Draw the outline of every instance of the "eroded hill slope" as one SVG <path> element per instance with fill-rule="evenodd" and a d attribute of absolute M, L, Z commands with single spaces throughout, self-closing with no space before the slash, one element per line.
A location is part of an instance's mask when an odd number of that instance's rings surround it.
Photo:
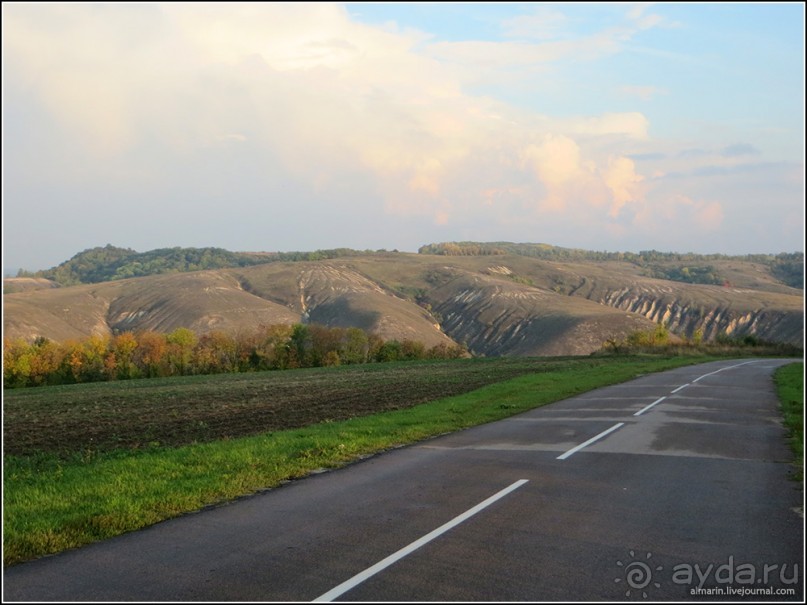
<path fill-rule="evenodd" d="M 4 295 L 4 336 L 61 340 L 140 329 L 168 332 L 183 326 L 201 333 L 213 330 L 235 332 L 263 325 L 309 322 L 331 326 L 360 327 L 388 339 L 416 339 L 427 345 L 465 343 L 475 355 L 543 355 L 588 354 L 610 339 L 621 339 L 634 331 L 651 329 L 660 321 L 685 338 L 700 332 L 707 341 L 721 334 L 736 336 L 751 334 L 766 340 L 799 344 L 803 343 L 803 292 L 735 267 L 735 286 L 685 284 L 643 276 L 637 266 L 622 262 L 555 262 L 515 255 L 452 257 L 417 254 L 388 253 L 317 261 L 269 263 L 255 266 L 143 277 L 96 284 L 25 291 Z"/>

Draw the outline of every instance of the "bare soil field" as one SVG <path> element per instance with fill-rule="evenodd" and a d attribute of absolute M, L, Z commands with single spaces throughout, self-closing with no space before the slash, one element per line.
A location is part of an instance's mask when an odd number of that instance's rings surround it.
<path fill-rule="evenodd" d="M 254 373 L 150 379 L 9 390 L 4 393 L 4 454 L 29 456 L 43 453 L 67 456 L 114 450 L 182 445 L 276 431 L 410 407 L 428 401 L 459 394 L 528 373 L 557 370 L 571 365 L 603 363 L 594 359 L 576 359 L 498 358 L 431 362 L 410 362 Z"/>

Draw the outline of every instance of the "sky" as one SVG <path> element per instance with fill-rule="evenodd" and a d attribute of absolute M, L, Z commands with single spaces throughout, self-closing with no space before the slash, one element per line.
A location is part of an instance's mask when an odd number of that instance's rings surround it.
<path fill-rule="evenodd" d="M 660 251 L 736 254 L 804 251 L 805 50 L 804 3 L 165 3 L 2 3 L 2 194 L 4 271 L 49 269 L 87 248 L 109 244 L 142 252 L 165 247 L 219 247 L 234 251 L 304 251 L 341 247 L 415 252 L 423 244 L 446 241 L 536 242 L 601 251 Z"/>

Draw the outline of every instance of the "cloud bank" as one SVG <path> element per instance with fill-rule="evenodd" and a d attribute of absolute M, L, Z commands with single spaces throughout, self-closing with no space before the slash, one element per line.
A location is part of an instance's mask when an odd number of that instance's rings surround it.
<path fill-rule="evenodd" d="M 761 159 L 755 144 L 721 140 L 703 154 L 680 154 L 689 142 L 654 139 L 652 119 L 630 102 L 624 110 L 560 116 L 542 112 L 540 95 L 526 108 L 474 91 L 474 86 L 503 76 L 528 79 L 536 88 L 566 61 L 598 61 L 625 50 L 635 36 L 665 23 L 643 6 L 628 7 L 621 22 L 578 37 L 563 36 L 564 15 L 546 8 L 504 23 L 505 41 L 436 42 L 429 33 L 388 24 L 383 27 L 359 23 L 339 4 L 173 4 L 22 4 L 3 7 L 4 123 L 11 127 L 5 149 L 16 156 L 6 164 L 5 214 L 14 224 L 24 221 L 27 197 L 42 204 L 41 220 L 58 215 L 54 230 L 78 216 L 95 227 L 76 228 L 77 237 L 100 231 L 105 235 L 78 247 L 111 241 L 125 245 L 121 223 L 151 233 L 158 245 L 220 245 L 234 249 L 314 248 L 335 245 L 413 248 L 432 239 L 511 239 L 626 250 L 659 242 L 656 247 L 708 249 L 691 238 L 693 231 L 719 235 L 740 201 L 703 183 L 707 167 L 735 170 Z M 647 101 L 667 91 L 662 87 L 632 83 L 614 81 L 612 90 Z M 787 197 L 803 185 L 796 167 L 784 189 Z M 225 237 L 222 231 L 239 225 L 242 233 Z M 297 241 L 290 236 L 289 225 L 299 230 Z M 731 237 L 713 240 L 730 247 Z M 140 249 L 152 244 L 143 236 Z M 711 178 L 727 181 L 725 172 Z"/>

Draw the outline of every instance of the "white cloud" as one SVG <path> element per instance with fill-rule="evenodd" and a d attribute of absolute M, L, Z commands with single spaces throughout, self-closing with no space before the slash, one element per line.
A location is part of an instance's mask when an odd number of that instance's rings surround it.
<path fill-rule="evenodd" d="M 648 116 L 631 110 L 557 117 L 470 92 L 469 84 L 500 76 L 531 81 L 538 90 L 560 62 L 599 59 L 620 51 L 636 32 L 659 25 L 646 6 L 631 7 L 621 25 L 577 37 L 564 30 L 568 22 L 558 10 L 543 8 L 504 23 L 510 41 L 433 42 L 429 34 L 393 26 L 375 27 L 354 22 L 340 5 L 303 3 L 173 4 L 16 4 L 3 6 L 4 88 L 9 92 L 3 108 L 27 119 L 6 149 L 26 171 L 7 171 L 6 176 L 23 184 L 25 173 L 59 190 L 66 182 L 105 187 L 105 206 L 111 216 L 116 192 L 160 201 L 161 191 L 182 192 L 235 204 L 275 219 L 290 205 L 284 193 L 311 200 L 310 214 L 352 204 L 398 219 L 422 220 L 431 227 L 473 229 L 499 226 L 506 232 L 556 225 L 585 223 L 592 232 L 626 233 L 633 221 L 647 233 L 671 231 L 685 220 L 714 229 L 732 218 L 725 199 L 716 194 L 698 195 L 689 177 L 704 168 L 741 169 L 756 147 L 735 141 L 662 143 L 651 138 Z M 648 99 L 665 91 L 659 86 L 623 86 L 624 93 Z M 700 202 L 686 203 L 673 196 L 683 180 L 688 190 L 676 193 Z M 704 153 L 679 155 L 688 147 Z M 662 220 L 672 207 L 671 224 Z"/>
<path fill-rule="evenodd" d="M 619 87 L 619 91 L 625 96 L 638 98 L 643 101 L 648 101 L 659 95 L 667 95 L 669 92 L 666 88 L 649 85 L 624 85 Z"/>
<path fill-rule="evenodd" d="M 456 68 L 466 68 L 456 73 L 461 73 L 465 79 L 478 80 L 493 70 L 514 68 L 512 67 L 547 69 L 551 63 L 567 59 L 582 60 L 592 60 L 618 51 L 619 45 L 618 36 L 605 33 L 574 40 L 555 40 L 538 43 L 515 41 L 496 42 L 492 41 L 435 42 L 426 46 L 430 55 Z"/>
<path fill-rule="evenodd" d="M 610 196 L 612 215 L 634 198 L 634 184 L 641 180 L 629 160 L 597 148 L 614 142 L 647 139 L 648 121 L 641 113 L 615 113 L 559 119 L 518 111 L 494 100 L 463 93 L 463 71 L 438 59 L 441 45 L 431 45 L 426 55 L 415 50 L 427 37 L 419 32 L 380 29 L 351 22 L 346 11 L 338 5 L 304 4 L 211 4 L 197 5 L 171 4 L 146 9 L 130 6 L 126 18 L 99 16 L 93 4 L 59 8 L 61 16 L 42 26 L 37 11 L 15 10 L 6 24 L 5 50 L 12 57 L 9 81 L 19 86 L 26 78 L 45 107 L 73 141 L 81 143 L 88 173 L 103 172 L 113 156 L 119 156 L 155 181 L 172 177 L 165 166 L 203 150 L 248 143 L 269 152 L 290 176 L 323 196 L 349 174 L 374 179 L 384 210 L 397 216 L 435 217 L 437 224 L 446 224 L 468 211 L 468 203 L 487 205 L 490 191 L 504 191 L 541 211 L 561 211 L 571 202 L 604 209 Z M 571 56 L 597 55 L 613 48 L 613 36 L 607 34 L 541 44 L 472 42 L 441 47 L 450 54 L 511 68 Z M 542 12 L 529 18 L 563 22 L 559 14 Z M 473 170 L 477 191 L 468 191 L 468 172 Z M 517 173 L 526 169 L 534 176 L 531 186 Z M 493 152 L 499 158 L 494 162 L 479 160 Z M 529 20 L 510 23 L 512 27 L 528 26 Z M 157 153 L 140 153 L 155 144 Z"/>
<path fill-rule="evenodd" d="M 568 23 L 568 19 L 565 14 L 551 7 L 544 5 L 540 5 L 535 7 L 531 13 L 519 15 L 515 17 L 503 20 L 502 25 L 504 35 L 510 38 L 540 40 L 548 40 L 565 36 L 565 29 Z"/>
<path fill-rule="evenodd" d="M 638 112 L 628 112 L 624 113 L 608 113 L 597 116 L 575 118 L 564 122 L 567 129 L 571 132 L 589 136 L 599 136 L 620 135 L 632 139 L 645 140 L 648 136 L 649 122 L 645 116 Z"/>
<path fill-rule="evenodd" d="M 612 194 L 613 202 L 608 214 L 613 217 L 618 216 L 622 207 L 629 203 L 641 201 L 641 193 L 638 185 L 645 179 L 636 173 L 634 162 L 626 157 L 619 157 L 611 159 L 604 173 L 604 182 Z"/>
<path fill-rule="evenodd" d="M 645 205 L 637 214 L 633 224 L 665 238 L 669 238 L 668 230 L 673 226 L 677 229 L 685 229 L 694 234 L 704 235 L 719 230 L 723 223 L 725 216 L 723 204 L 714 200 L 697 199 L 681 194 L 669 194 L 660 196 L 656 196 L 653 202 Z"/>
<path fill-rule="evenodd" d="M 760 153 L 759 149 L 755 148 L 754 146 L 747 143 L 737 143 L 726 146 L 721 152 L 724 157 L 735 157 L 749 155 L 756 155 Z"/>
<path fill-rule="evenodd" d="M 584 170 L 581 164 L 581 156 L 580 149 L 576 142 L 567 136 L 547 134 L 539 144 L 531 144 L 523 151 L 525 160 L 533 169 L 537 177 L 547 190 L 547 197 L 541 207 L 554 211 L 563 211 L 566 206 L 567 190 L 570 183 L 581 180 L 584 175 Z"/>
<path fill-rule="evenodd" d="M 641 30 L 651 29 L 666 21 L 663 17 L 657 14 L 646 14 L 646 10 L 656 4 L 650 1 L 645 3 L 636 3 L 632 4 L 626 15 L 637 28 Z"/>

